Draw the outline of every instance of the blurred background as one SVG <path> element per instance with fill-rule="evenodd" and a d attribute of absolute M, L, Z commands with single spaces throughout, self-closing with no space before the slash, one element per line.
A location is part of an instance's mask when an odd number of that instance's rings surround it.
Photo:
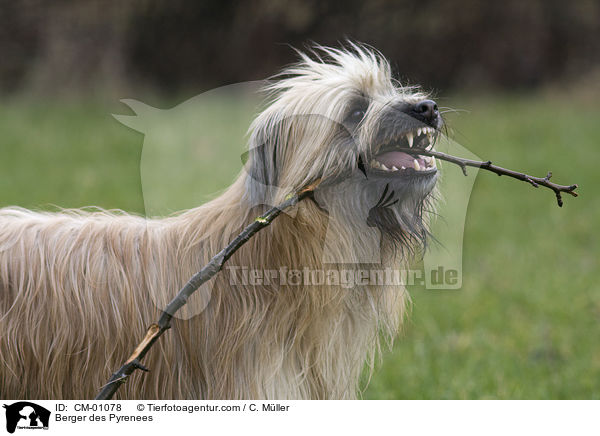
<path fill-rule="evenodd" d="M 385 353 L 362 397 L 375 399 L 498 398 L 600 398 L 600 274 L 598 225 L 600 221 L 599 174 L 592 165 L 600 159 L 600 1 L 518 1 L 490 2 L 481 0 L 359 1 L 258 0 L 243 2 L 205 0 L 200 2 L 131 0 L 126 2 L 0 0 L 0 207 L 10 205 L 44 209 L 93 205 L 145 213 L 140 177 L 143 135 L 116 122 L 111 113 L 130 113 L 118 100 L 129 97 L 166 109 L 215 87 L 266 78 L 297 58 L 291 47 L 304 48 L 313 42 L 337 46 L 347 38 L 373 45 L 389 59 L 397 77 L 405 84 L 419 84 L 433 93 L 441 106 L 457 109 L 445 115 L 453 139 L 479 156 L 504 166 L 541 176 L 552 169 L 557 183 L 579 183 L 579 199 L 565 196 L 565 207 L 557 208 L 553 193 L 487 173 L 477 175 L 465 226 L 463 288 L 459 291 L 430 291 L 412 288 L 412 311 L 391 353 Z M 211 161 L 231 162 L 229 167 L 218 166 L 197 176 L 209 193 L 224 188 L 240 170 L 240 161 L 232 158 L 244 144 L 233 144 L 235 154 L 227 149 L 210 156 Z M 235 101 L 222 101 L 217 107 L 225 114 L 240 110 Z"/>

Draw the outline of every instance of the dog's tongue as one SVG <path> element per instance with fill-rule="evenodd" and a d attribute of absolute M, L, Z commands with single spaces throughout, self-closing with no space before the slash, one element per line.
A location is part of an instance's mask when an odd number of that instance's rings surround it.
<path fill-rule="evenodd" d="M 384 165 L 390 169 L 393 165 L 397 168 L 401 168 L 403 166 L 407 168 L 412 168 L 415 157 L 403 152 L 396 151 L 392 151 L 381 154 L 375 157 L 376 160 Z M 419 164 L 423 164 L 423 159 L 417 159 Z"/>

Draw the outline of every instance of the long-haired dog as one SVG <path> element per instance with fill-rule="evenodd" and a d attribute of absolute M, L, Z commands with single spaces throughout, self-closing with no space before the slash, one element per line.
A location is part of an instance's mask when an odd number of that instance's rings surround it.
<path fill-rule="evenodd" d="M 427 235 L 427 217 L 438 170 L 433 159 L 397 152 L 397 147 L 431 147 L 443 122 L 433 100 L 393 80 L 387 60 L 371 49 L 353 44 L 347 49 L 318 48 L 274 78 L 268 86 L 269 104 L 250 127 L 249 159 L 239 178 L 219 198 L 166 219 L 148 219 L 119 212 L 75 210 L 56 213 L 34 212 L 18 208 L 0 209 L 0 396 L 4 398 L 92 398 L 126 358 L 180 287 L 263 210 L 312 182 L 322 181 L 313 198 L 300 202 L 290 214 L 284 214 L 234 254 L 226 269 L 191 299 L 181 316 L 144 359 L 149 374 L 136 374 L 119 390 L 119 398 L 190 399 L 341 399 L 357 397 L 363 369 L 369 370 L 381 343 L 388 343 L 399 327 L 407 300 L 404 288 L 371 280 L 368 273 L 403 268 L 411 253 L 420 252 Z M 303 276 L 300 280 L 248 280 L 245 271 L 262 277 L 260 271 L 330 272 L 358 272 L 363 275 L 350 287 L 328 280 L 315 283 Z"/>

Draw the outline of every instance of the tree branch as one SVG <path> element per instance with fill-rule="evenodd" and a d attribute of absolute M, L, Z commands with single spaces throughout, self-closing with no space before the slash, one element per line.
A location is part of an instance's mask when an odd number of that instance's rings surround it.
<path fill-rule="evenodd" d="M 549 181 L 552 176 L 551 172 L 547 173 L 546 177 L 541 178 L 532 176 L 493 165 L 491 161 L 478 161 L 461 158 L 437 151 L 432 150 L 430 151 L 420 148 L 401 148 L 400 151 L 413 155 L 421 155 L 432 156 L 455 164 L 460 166 L 465 176 L 467 175 L 466 170 L 466 166 L 474 167 L 490 171 L 500 176 L 508 176 L 528 183 L 536 188 L 543 186 L 554 191 L 557 201 L 559 207 L 562 207 L 563 203 L 561 193 L 567 193 L 577 198 L 578 194 L 575 190 L 578 186 L 577 184 L 569 185 L 560 185 Z"/>
<path fill-rule="evenodd" d="M 171 320 L 175 313 L 187 303 L 188 299 L 197 289 L 220 271 L 227 260 L 254 235 L 263 228 L 269 225 L 283 211 L 311 195 L 321 181 L 317 181 L 297 193 L 289 195 L 283 203 L 270 209 L 265 213 L 257 218 L 250 224 L 226 247 L 211 259 L 209 263 L 191 278 L 171 301 L 163 311 L 158 322 L 150 325 L 143 340 L 138 345 L 132 354 L 126 361 L 110 378 L 95 398 L 97 400 L 110 400 L 119 388 L 137 368 L 146 372 L 148 369 L 141 364 L 141 361 L 160 336 L 171 327 Z"/>
<path fill-rule="evenodd" d="M 264 214 L 258 217 L 249 225 L 226 247 L 211 259 L 209 263 L 204 267 L 189 280 L 163 311 L 157 323 L 152 324 L 148 329 L 144 338 L 138 345 L 132 354 L 126 361 L 110 378 L 95 398 L 97 400 L 110 400 L 118 389 L 136 369 L 148 371 L 141 361 L 160 336 L 171 327 L 171 320 L 175 313 L 187 303 L 189 297 L 202 285 L 218 273 L 229 258 L 254 235 L 263 228 L 269 225 L 283 211 L 311 195 L 320 182 L 319 180 L 296 193 L 289 195 L 283 203 L 270 209 Z M 429 151 L 421 148 L 401 148 L 400 151 L 413 155 L 421 155 L 430 156 L 459 165 L 466 177 L 466 167 L 470 166 L 494 172 L 499 176 L 505 175 L 529 183 L 535 187 L 543 186 L 554 191 L 560 208 L 563 204 L 561 193 L 567 193 L 575 197 L 579 195 L 574 191 L 579 185 L 559 185 L 549 181 L 552 176 L 551 171 L 543 178 L 535 177 L 525 174 L 493 165 L 491 161 L 477 161 L 461 158 L 433 150 Z"/>

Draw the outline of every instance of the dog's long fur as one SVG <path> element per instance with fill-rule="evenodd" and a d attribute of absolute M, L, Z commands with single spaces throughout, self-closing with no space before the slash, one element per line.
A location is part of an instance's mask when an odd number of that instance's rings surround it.
<path fill-rule="evenodd" d="M 392 181 L 371 178 L 360 168 L 362 156 L 367 160 L 373 146 L 403 128 L 391 109 L 419 101 L 423 96 L 392 81 L 388 63 L 378 53 L 353 44 L 348 50 L 321 49 L 284 71 L 270 86 L 271 102 L 251 126 L 249 166 L 225 193 L 209 203 L 166 219 L 148 219 L 119 212 L 79 210 L 49 213 L 13 208 L 0 209 L 0 396 L 4 398 L 93 398 L 114 370 L 127 358 L 148 327 L 179 288 L 263 209 L 256 204 L 277 204 L 286 194 L 320 178 L 327 180 L 314 199 L 301 202 L 292 214 L 283 214 L 269 227 L 260 232 L 230 259 L 229 265 L 260 269 L 298 269 L 399 267 L 409 250 L 421 246 L 426 233 L 422 211 L 434 182 Z M 382 338 L 389 341 L 398 330 L 407 299 L 403 287 L 368 285 L 345 289 L 337 285 L 295 286 L 232 284 L 234 271 L 225 270 L 191 300 L 171 330 L 163 336 L 143 361 L 152 372 L 134 375 L 119 391 L 119 398 L 242 399 L 246 398 L 293 399 L 356 398 L 365 361 L 370 368 Z M 347 122 L 347 112 L 357 103 L 365 106 L 366 114 L 359 123 Z M 385 189 L 398 201 L 388 207 L 376 207 Z M 324 252 L 339 256 L 343 263 L 323 264 Z M 381 246 L 381 263 L 362 263 Z"/>

